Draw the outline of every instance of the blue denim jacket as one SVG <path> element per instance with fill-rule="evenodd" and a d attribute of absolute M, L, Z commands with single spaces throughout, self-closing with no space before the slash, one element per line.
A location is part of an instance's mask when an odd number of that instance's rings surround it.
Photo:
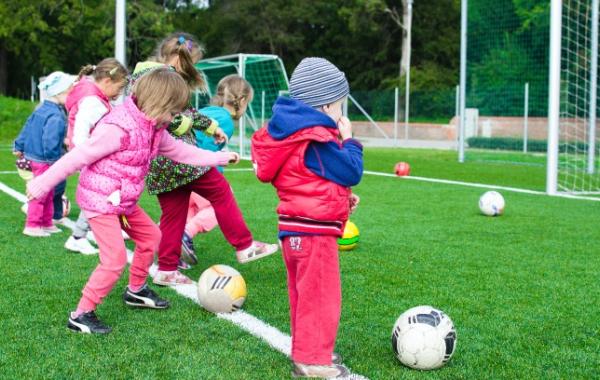
<path fill-rule="evenodd" d="M 56 103 L 46 100 L 40 107 L 33 112 L 27 120 L 19 135 L 14 142 L 13 150 L 23 152 L 25 158 L 38 163 L 55 163 L 64 153 L 63 147 L 67 126 L 67 119 L 62 107 Z"/>

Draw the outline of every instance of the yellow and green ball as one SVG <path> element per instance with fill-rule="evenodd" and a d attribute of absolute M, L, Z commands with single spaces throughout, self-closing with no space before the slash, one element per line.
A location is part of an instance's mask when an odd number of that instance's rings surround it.
<path fill-rule="evenodd" d="M 340 251 L 349 251 L 355 248 L 359 241 L 359 231 L 356 225 L 352 221 L 347 221 L 344 231 L 343 236 L 338 239 L 338 245 Z"/>

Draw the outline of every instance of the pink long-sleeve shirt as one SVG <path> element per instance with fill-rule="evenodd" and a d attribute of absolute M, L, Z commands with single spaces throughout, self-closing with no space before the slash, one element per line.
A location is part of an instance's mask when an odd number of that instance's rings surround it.
<path fill-rule="evenodd" d="M 42 175 L 31 180 L 27 186 L 28 194 L 34 198 L 39 198 L 45 195 L 59 183 L 69 176 L 82 168 L 119 150 L 121 145 L 121 140 L 127 133 L 119 127 L 111 124 L 100 124 L 89 139 L 69 152 L 54 164 Z M 175 161 L 196 166 L 222 166 L 228 164 L 230 156 L 229 152 L 214 152 L 201 149 L 175 139 L 167 133 L 162 133 L 157 154 L 165 156 Z M 84 209 L 85 216 L 90 218 L 99 214 Z"/>

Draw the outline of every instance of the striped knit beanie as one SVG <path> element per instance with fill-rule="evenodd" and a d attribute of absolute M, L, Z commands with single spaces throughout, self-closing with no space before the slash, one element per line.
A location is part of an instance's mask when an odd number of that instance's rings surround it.
<path fill-rule="evenodd" d="M 291 97 L 315 108 L 332 103 L 348 95 L 349 93 L 349 86 L 344 73 L 326 59 L 315 57 L 309 57 L 302 60 L 295 69 L 291 76 L 289 88 Z"/>

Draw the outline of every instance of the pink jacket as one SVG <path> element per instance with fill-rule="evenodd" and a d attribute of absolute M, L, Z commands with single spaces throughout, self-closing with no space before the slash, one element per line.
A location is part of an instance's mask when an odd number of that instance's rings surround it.
<path fill-rule="evenodd" d="M 129 214 L 137 202 L 144 188 L 144 178 L 148 171 L 150 161 L 159 154 L 179 162 L 193 165 L 218 166 L 228 164 L 229 152 L 212 152 L 200 149 L 173 138 L 163 128 L 157 129 L 155 121 L 147 118 L 137 107 L 129 96 L 122 105 L 116 107 L 98 123 L 91 136 L 85 143 L 76 147 L 48 169 L 45 173 L 29 182 L 28 191 L 31 196 L 38 198 L 46 194 L 57 184 L 76 171 L 83 168 L 80 175 L 77 193 L 77 201 L 80 207 L 87 212 L 85 216 L 103 214 Z"/>
<path fill-rule="evenodd" d="M 81 100 L 85 97 L 90 96 L 95 96 L 103 103 L 107 110 L 111 111 L 111 106 L 108 98 L 91 79 L 84 77 L 73 87 L 66 100 L 65 107 L 68 113 L 68 124 L 66 138 L 66 143 L 69 150 L 73 149 L 74 146 L 72 142 L 74 131 L 75 118 L 77 114 Z"/>

